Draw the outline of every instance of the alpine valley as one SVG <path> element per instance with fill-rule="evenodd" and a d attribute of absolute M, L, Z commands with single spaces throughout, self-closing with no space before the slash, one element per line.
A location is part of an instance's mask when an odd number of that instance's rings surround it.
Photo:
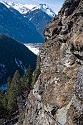
<path fill-rule="evenodd" d="M 28 68 L 29 64 L 31 66 L 32 70 L 34 70 L 36 65 L 36 56 L 37 55 L 39 51 L 39 47 L 44 40 L 43 32 L 45 28 L 45 27 L 50 21 L 55 14 L 48 6 L 44 4 L 36 5 L 29 5 L 27 4 L 23 5 L 18 3 L 18 4 L 11 2 L 7 3 L 6 1 L 2 1 L 4 2 L 0 2 L 0 41 L 0 80 L 0 84 L 6 83 L 7 81 L 8 76 L 13 76 L 14 72 L 17 70 L 19 70 L 22 77 L 25 69 Z M 34 53 L 36 54 L 35 56 Z M 17 42 L 18 41 L 20 42 Z M 22 43 L 24 44 L 21 44 Z"/>
<path fill-rule="evenodd" d="M 83 0 L 65 0 L 62 7 L 57 16 L 46 4 L 32 5 L 27 5 L 17 4 L 13 2 L 0 2 L 0 32 L 1 33 L 0 38 L 0 83 L 8 83 L 7 90 L 0 90 L 0 125 L 83 125 Z M 33 43 L 36 49 L 39 48 L 39 51 L 36 50 L 37 53 L 34 54 L 30 51 L 33 47 Z"/>

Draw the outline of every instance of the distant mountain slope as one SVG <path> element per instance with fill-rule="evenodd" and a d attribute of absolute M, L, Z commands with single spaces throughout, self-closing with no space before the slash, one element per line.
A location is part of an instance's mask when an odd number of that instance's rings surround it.
<path fill-rule="evenodd" d="M 21 3 L 8 2 L 9 3 L 5 2 L 4 2 L 7 6 L 7 3 L 10 7 L 11 6 L 17 10 L 21 13 L 23 14 L 28 12 L 29 10 L 27 6 L 28 5 L 19 4 Z"/>
<path fill-rule="evenodd" d="M 23 4 L 12 2 L 11 1 L 7 3 L 6 1 L 1 2 L 6 5 L 6 6 L 10 8 L 10 6 L 17 10 L 22 14 L 25 14 L 26 13 L 31 9 L 37 5 L 29 4 Z"/>
<path fill-rule="evenodd" d="M 52 9 L 47 6 L 46 4 L 40 4 L 36 6 L 31 9 L 31 10 L 24 14 L 24 17 L 28 18 L 36 27 L 37 31 L 44 37 L 43 33 L 45 28 L 48 23 L 52 20 L 53 16 L 55 16 L 55 14 L 52 10 Z"/>
<path fill-rule="evenodd" d="M 37 31 L 34 25 L 35 24 L 33 24 L 27 19 L 23 17 L 23 15 L 18 12 L 18 11 L 11 7 L 9 8 L 7 8 L 4 4 L 0 3 L 0 33 L 8 35 L 19 41 L 27 43 L 34 43 L 34 42 L 36 43 L 43 42 L 43 38 L 42 37 Z"/>
<path fill-rule="evenodd" d="M 53 11 L 50 7 L 45 4 L 39 4 L 37 5 L 30 10 L 32 11 L 40 9 L 41 10 L 51 17 L 54 17 L 55 16 L 55 12 L 53 12 Z"/>
<path fill-rule="evenodd" d="M 40 36 L 41 34 L 43 38 L 44 37 L 43 34 L 44 30 L 46 26 L 55 15 L 56 15 L 50 7 L 45 4 L 32 5 L 24 4 L 23 4 L 11 2 L 6 3 L 8 2 L 3 2 L 3 4 L 5 4 L 10 10 L 14 10 L 13 11 L 16 15 L 16 11 L 15 10 L 19 11 L 20 13 L 21 14 L 36 26 L 36 30 L 40 33 Z M 22 15 L 18 16 L 21 17 L 21 16 Z M 27 22 L 27 21 L 28 20 L 24 21 Z"/>
<path fill-rule="evenodd" d="M 4 35 L 0 35 L 0 84 L 6 82 L 6 80 L 8 76 L 12 76 L 16 70 L 20 70 L 19 71 L 22 76 L 23 74 L 26 70 L 26 69 L 29 65 L 30 64 L 33 71 L 35 69 L 36 61 L 36 55 L 32 53 L 29 49 L 22 44 L 18 42 L 11 38 Z"/>
<path fill-rule="evenodd" d="M 44 38 L 43 33 L 46 26 L 52 19 L 56 14 L 53 12 L 51 8 L 50 8 L 45 4 L 38 4 L 38 5 L 34 7 L 26 13 L 25 12 L 24 17 L 28 18 L 36 27 L 37 30 Z"/>
<path fill-rule="evenodd" d="M 8 3 L 5 1 L 1 3 L 5 4 L 8 8 L 12 7 L 17 10 L 22 14 L 25 14 L 29 11 L 33 11 L 39 9 L 41 10 L 50 16 L 53 17 L 55 16 L 55 12 L 53 12 L 53 11 L 48 5 L 44 4 L 32 5 L 34 4 L 23 4 L 12 2 L 8 2 Z"/>
<path fill-rule="evenodd" d="M 32 10 L 28 12 L 25 14 L 23 15 L 30 20 L 36 27 L 37 31 L 43 36 L 43 33 L 45 28 L 47 24 L 51 21 L 52 17 L 50 16 L 40 9 L 36 9 Z"/>

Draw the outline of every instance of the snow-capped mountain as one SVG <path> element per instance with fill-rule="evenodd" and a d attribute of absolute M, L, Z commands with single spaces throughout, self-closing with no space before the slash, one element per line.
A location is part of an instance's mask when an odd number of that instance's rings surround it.
<path fill-rule="evenodd" d="M 27 42 L 27 39 L 29 43 L 32 42 L 32 44 L 34 39 L 35 41 L 33 42 L 43 42 L 43 39 L 41 38 L 40 37 L 44 37 L 43 34 L 44 30 L 46 26 L 55 15 L 55 14 L 52 10 L 51 8 L 50 8 L 45 4 L 32 5 L 24 4 L 23 5 L 19 3 L 10 2 L 6 3 L 8 2 L 2 2 L 2 4 L 4 4 L 9 10 L 10 12 L 11 10 L 11 14 L 9 14 L 5 11 L 8 9 L 3 9 L 5 16 L 6 16 L 8 17 L 4 17 L 2 14 L 0 14 L 2 19 L 1 20 L 5 19 L 6 18 L 7 22 L 7 23 L 6 23 L 4 23 L 4 20 L 2 24 L 0 24 L 1 26 L 0 31 L 1 29 L 0 33 L 4 33 L 4 32 L 10 36 L 16 39 L 17 40 L 25 42 Z M 21 39 L 15 38 L 17 37 L 19 36 L 17 35 L 22 36 L 22 37 L 23 38 L 19 37 Z M 13 25 L 11 26 L 9 25 L 11 25 L 10 21 L 13 21 Z M 14 29 L 16 30 L 14 35 Z M 25 24 L 20 24 L 20 22 L 23 23 Z M 36 34 L 38 31 L 39 35 Z M 16 19 L 14 18 L 18 18 L 18 20 Z M 6 24 L 8 25 L 6 27 Z M 26 25 L 27 23 L 28 27 Z M 31 31 L 31 35 L 29 35 L 30 34 Z M 17 25 L 19 24 L 20 26 Z M 22 29 L 23 31 L 20 30 Z M 25 32 L 27 33 L 23 33 L 24 32 Z M 21 40 L 24 39 L 26 40 Z M 9 22 L 9 24 L 7 24 L 8 23 Z M 14 25 L 15 23 L 15 27 Z M 34 25 L 32 25 L 33 23 Z M 35 25 L 35 29 L 34 28 Z M 12 32 L 11 30 L 12 28 Z M 27 34 L 28 34 L 27 36 L 26 34 Z M 26 36 L 25 38 L 25 34 Z M 40 38 L 40 40 L 38 39 Z M 5 30 L 7 31 L 4 31 Z M 20 31 L 17 31 L 18 30 Z M 37 39 L 39 40 L 36 40 Z"/>
<path fill-rule="evenodd" d="M 26 13 L 36 5 L 29 4 L 31 5 L 25 4 L 16 3 L 12 2 L 8 2 L 8 5 L 12 6 L 14 9 L 18 10 L 21 14 L 25 14 Z"/>
<path fill-rule="evenodd" d="M 20 3 L 16 4 L 13 2 L 9 2 L 8 4 L 13 7 L 13 8 L 17 10 L 21 13 L 24 14 L 28 12 L 30 10 L 28 8 L 21 4 Z"/>
<path fill-rule="evenodd" d="M 28 12 L 25 14 L 24 13 L 24 17 L 25 17 L 31 21 L 36 27 L 37 30 L 44 38 L 43 33 L 46 26 L 52 19 L 53 18 L 40 9 L 33 9 L 33 12 L 32 10 Z"/>
<path fill-rule="evenodd" d="M 51 8 L 50 8 L 45 4 L 38 4 L 38 5 L 34 7 L 26 13 L 22 15 L 25 15 L 23 16 L 29 19 L 36 27 L 37 30 L 40 34 L 41 35 L 44 37 L 43 33 L 46 26 L 52 19 L 56 14 L 53 12 Z"/>
<path fill-rule="evenodd" d="M 7 8 L 10 8 L 10 5 L 5 1 L 0 1 L 0 3 L 4 4 Z"/>
<path fill-rule="evenodd" d="M 12 2 L 8 2 L 8 3 L 5 1 L 1 2 L 6 5 L 8 7 L 12 7 L 17 10 L 22 14 L 25 14 L 29 11 L 33 11 L 39 9 L 41 10 L 50 16 L 53 17 L 55 16 L 55 12 L 53 12 L 53 11 L 48 5 L 44 4 L 32 5 L 34 4 L 23 4 Z"/>
<path fill-rule="evenodd" d="M 33 11 L 39 9 L 41 10 L 50 16 L 53 17 L 55 16 L 55 14 L 51 8 L 45 4 L 38 4 L 38 5 L 32 8 L 31 11 Z"/>
<path fill-rule="evenodd" d="M 38 32 L 36 29 L 35 25 L 30 21 L 28 20 L 30 19 L 27 19 L 15 9 L 12 7 L 9 8 L 2 3 L 0 3 L 0 33 L 5 34 L 12 37 L 17 40 L 21 42 L 28 43 L 36 43 L 43 42 L 43 38 L 42 37 Z"/>
<path fill-rule="evenodd" d="M 12 7 L 18 11 L 22 14 L 25 14 L 26 13 L 34 7 L 37 5 L 28 4 L 30 5 L 26 4 L 22 4 L 13 2 L 9 2 L 3 1 L 1 2 L 5 5 L 7 5 L 5 6 L 9 8 Z"/>

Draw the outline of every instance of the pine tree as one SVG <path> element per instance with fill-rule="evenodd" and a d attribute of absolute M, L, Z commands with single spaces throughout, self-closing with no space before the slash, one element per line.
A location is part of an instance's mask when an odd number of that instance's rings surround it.
<path fill-rule="evenodd" d="M 3 117 L 4 112 L 3 101 L 3 93 L 1 89 L 0 92 L 0 118 Z"/>
<path fill-rule="evenodd" d="M 8 86 L 10 86 L 12 79 L 9 75 L 9 77 L 7 79 Z"/>
<path fill-rule="evenodd" d="M 7 107 L 9 111 L 9 113 L 11 113 L 17 110 L 18 109 L 17 102 L 17 98 L 20 94 L 21 93 L 21 89 L 20 78 L 19 71 L 17 70 L 14 75 L 14 77 L 13 77 L 7 92 L 7 96 L 8 102 Z"/>
<path fill-rule="evenodd" d="M 28 91 L 29 92 L 31 88 L 32 78 L 32 71 L 30 65 L 27 70 L 22 79 L 22 85 L 23 91 Z"/>
<path fill-rule="evenodd" d="M 0 90 L 0 118 L 4 118 L 3 117 L 5 118 L 6 117 L 8 113 L 7 108 L 7 100 L 5 101 L 6 98 L 5 93 L 3 90 Z"/>

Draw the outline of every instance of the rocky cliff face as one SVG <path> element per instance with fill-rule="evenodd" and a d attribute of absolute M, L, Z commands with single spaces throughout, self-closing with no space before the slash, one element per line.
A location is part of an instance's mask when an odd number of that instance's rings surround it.
<path fill-rule="evenodd" d="M 53 18 L 53 19 L 47 26 L 44 33 L 46 37 L 45 42 L 41 47 L 40 50 L 41 64 L 40 62 L 41 69 L 41 73 L 35 85 L 34 84 L 34 88 L 30 93 L 27 100 L 26 104 L 26 108 L 25 119 L 23 123 L 23 125 L 83 125 L 83 1 L 81 0 L 66 0 L 63 5 L 57 17 Z"/>

